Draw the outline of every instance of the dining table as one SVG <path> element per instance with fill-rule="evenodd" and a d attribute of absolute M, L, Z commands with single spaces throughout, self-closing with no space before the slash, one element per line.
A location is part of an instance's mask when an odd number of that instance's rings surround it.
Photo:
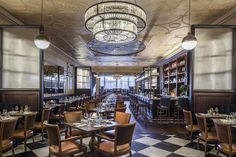
<path fill-rule="evenodd" d="M 218 114 L 203 113 L 199 113 L 200 115 L 205 117 L 209 119 L 219 119 L 222 118 L 220 119 L 225 118 L 229 115 L 225 114 L 216 113 Z"/>
<path fill-rule="evenodd" d="M 83 119 L 81 121 L 73 123 L 65 123 L 65 125 L 74 129 L 77 129 L 88 133 L 92 136 L 91 137 L 89 144 L 91 151 L 94 151 L 94 148 L 96 144 L 96 138 L 95 140 L 96 133 L 112 128 L 113 128 L 118 125 L 118 123 L 114 121 L 111 121 L 106 119 L 100 120 L 102 121 L 98 123 L 96 119 L 91 120 L 87 120 Z"/>

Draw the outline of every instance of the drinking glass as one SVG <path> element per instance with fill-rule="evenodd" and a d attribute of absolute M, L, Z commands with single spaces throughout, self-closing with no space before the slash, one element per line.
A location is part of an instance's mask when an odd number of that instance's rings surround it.
<path fill-rule="evenodd" d="M 30 111 L 29 110 L 28 105 L 25 105 L 24 110 L 26 112 Z"/>
<path fill-rule="evenodd" d="M 19 109 L 18 105 L 15 106 L 15 111 L 18 111 Z"/>
<path fill-rule="evenodd" d="M 86 119 L 86 121 L 89 117 L 88 113 L 86 111 L 84 114 L 84 119 Z"/>
<path fill-rule="evenodd" d="M 215 109 L 216 114 L 220 113 L 219 112 L 219 110 L 217 106 Z"/>
<path fill-rule="evenodd" d="M 7 115 L 7 109 L 3 109 L 3 115 Z"/>

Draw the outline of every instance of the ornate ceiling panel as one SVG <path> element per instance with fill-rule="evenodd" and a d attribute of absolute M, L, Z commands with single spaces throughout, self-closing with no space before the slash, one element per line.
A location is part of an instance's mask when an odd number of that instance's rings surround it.
<path fill-rule="evenodd" d="M 86 45 L 92 38 L 91 33 L 86 30 L 84 24 L 84 15 L 87 8 L 93 4 L 100 1 L 88 0 L 44 0 L 44 24 L 46 32 L 52 42 L 58 47 L 62 49 L 67 53 L 78 60 L 82 65 L 95 66 L 115 66 L 117 62 L 120 66 L 147 66 L 156 63 L 159 59 L 168 55 L 174 51 L 179 50 L 182 38 L 186 35 L 188 30 L 187 26 L 188 14 L 188 0 L 135 0 L 139 5 L 146 10 L 147 18 L 147 27 L 139 36 L 139 40 L 144 42 L 146 49 L 138 54 L 130 56 L 113 57 L 102 55 L 96 55 L 89 50 Z M 192 0 L 192 24 L 210 24 L 234 7 L 236 4 L 236 0 Z M 40 24 L 40 8 L 41 0 L 0 0 L 0 5 L 7 10 L 14 16 L 26 24 L 32 25 L 33 24 Z M 134 0 L 127 0 L 130 2 L 134 3 Z M 4 24 L 4 21 L 0 21 L 0 24 Z"/>

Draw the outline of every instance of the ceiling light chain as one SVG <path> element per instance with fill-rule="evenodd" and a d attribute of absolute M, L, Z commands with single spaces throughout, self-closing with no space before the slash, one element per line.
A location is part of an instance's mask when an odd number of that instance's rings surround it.
<path fill-rule="evenodd" d="M 189 0 L 189 31 L 187 35 L 187 36 L 184 37 L 181 44 L 183 48 L 183 49 L 187 50 L 191 50 L 195 48 L 197 45 L 197 41 L 196 37 L 192 34 L 191 33 L 191 0 Z"/>
<path fill-rule="evenodd" d="M 43 50 L 48 48 L 50 45 L 50 43 L 48 37 L 44 35 L 43 19 L 43 4 L 44 6 L 43 0 L 41 0 L 41 21 L 40 19 L 41 24 L 40 29 L 40 33 L 39 35 L 35 37 L 34 42 L 35 44 L 38 48 Z"/>

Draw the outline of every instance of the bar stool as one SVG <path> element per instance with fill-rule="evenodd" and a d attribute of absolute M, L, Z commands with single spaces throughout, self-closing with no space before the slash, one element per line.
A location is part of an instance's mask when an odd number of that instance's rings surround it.
<path fill-rule="evenodd" d="M 180 113 L 184 110 L 182 109 L 187 110 L 188 109 L 188 105 L 189 103 L 188 98 L 180 97 L 178 99 L 177 105 L 175 107 L 174 113 L 177 114 L 178 120 L 180 120 Z"/>
<path fill-rule="evenodd" d="M 171 101 L 170 97 L 161 97 L 160 99 L 160 103 L 157 107 L 157 115 L 161 116 L 160 117 L 160 120 L 164 120 L 162 118 L 163 113 L 165 113 L 166 117 L 167 120 L 167 117 L 170 117 L 170 109 Z"/>

